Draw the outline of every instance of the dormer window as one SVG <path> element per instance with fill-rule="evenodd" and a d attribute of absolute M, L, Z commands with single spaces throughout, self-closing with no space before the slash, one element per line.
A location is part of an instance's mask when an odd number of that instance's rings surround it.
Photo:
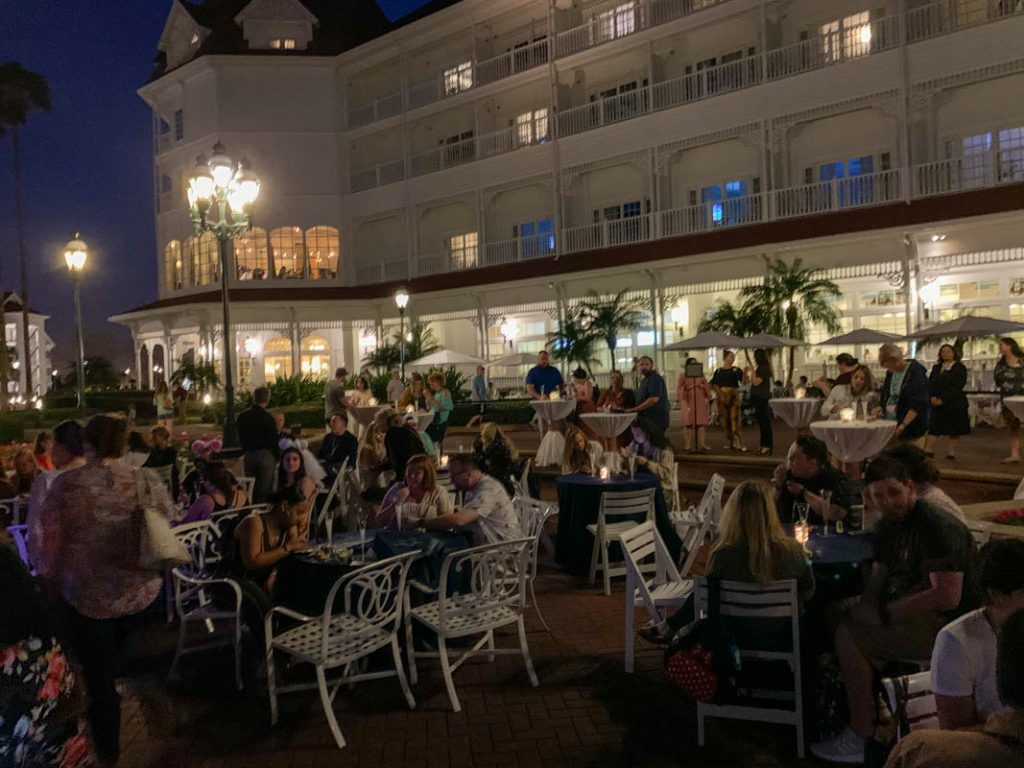
<path fill-rule="evenodd" d="M 270 48 L 278 50 L 294 50 L 296 47 L 296 40 L 293 38 L 275 38 L 271 40 Z"/>

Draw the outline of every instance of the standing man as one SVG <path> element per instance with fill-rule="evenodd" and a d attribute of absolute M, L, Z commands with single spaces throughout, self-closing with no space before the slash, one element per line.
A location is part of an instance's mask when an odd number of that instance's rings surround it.
<path fill-rule="evenodd" d="M 388 383 L 386 390 L 387 403 L 396 404 L 403 398 L 405 391 L 405 386 L 400 377 L 400 372 L 396 369 L 391 371 L 391 378 Z"/>
<path fill-rule="evenodd" d="M 895 438 L 902 442 L 917 443 L 923 439 L 927 431 L 930 399 L 927 373 L 924 367 L 913 359 L 905 360 L 903 350 L 895 344 L 887 343 L 879 347 L 879 363 L 887 371 L 882 388 L 880 413 L 886 420 L 897 422 Z"/>
<path fill-rule="evenodd" d="M 266 387 L 257 387 L 253 393 L 253 405 L 236 417 L 240 443 L 243 453 L 243 463 L 246 476 L 254 478 L 254 483 L 252 503 L 263 503 L 269 496 L 272 490 L 276 462 L 279 452 L 278 430 L 274 418 L 266 409 L 270 399 L 270 390 Z"/>
<path fill-rule="evenodd" d="M 325 421 L 329 421 L 331 415 L 336 412 L 341 411 L 346 412 L 350 403 L 345 395 L 345 382 L 348 377 L 347 369 L 343 367 L 339 367 L 335 372 L 335 376 L 333 380 L 328 380 L 325 384 L 324 396 L 325 400 Z"/>
<path fill-rule="evenodd" d="M 638 368 L 643 378 L 637 392 L 637 406 L 628 410 L 632 412 L 641 413 L 647 412 L 647 416 L 663 433 L 668 429 L 670 422 L 669 410 L 670 406 L 667 386 L 663 378 L 655 369 L 653 359 L 648 356 L 639 357 Z"/>
<path fill-rule="evenodd" d="M 477 366 L 476 370 L 476 374 L 472 382 L 471 401 L 483 403 L 489 399 L 485 374 L 485 368 L 482 366 Z"/>
<path fill-rule="evenodd" d="M 530 369 L 525 380 L 527 393 L 531 400 L 542 399 L 548 397 L 550 393 L 557 390 L 563 386 L 564 382 L 561 372 L 556 368 L 550 365 L 549 353 L 545 350 L 538 352 L 537 365 Z"/>

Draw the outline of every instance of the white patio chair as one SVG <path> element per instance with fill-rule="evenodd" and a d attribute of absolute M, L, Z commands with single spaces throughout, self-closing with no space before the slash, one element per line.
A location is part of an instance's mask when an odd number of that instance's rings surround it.
<path fill-rule="evenodd" d="M 241 609 L 242 593 L 239 585 L 234 579 L 209 577 L 206 571 L 210 533 L 216 530 L 207 520 L 175 527 L 175 535 L 186 547 L 193 558 L 189 565 L 174 568 L 171 572 L 174 589 L 174 609 L 179 619 L 179 636 L 174 658 L 168 674 L 168 681 L 175 676 L 181 657 L 214 648 L 231 645 L 234 652 L 236 685 L 240 691 L 243 687 L 241 668 L 241 638 L 242 626 Z M 201 623 L 209 636 L 215 634 L 217 620 L 227 620 L 232 628 L 230 634 L 212 638 L 195 645 L 188 645 L 189 624 Z M 219 606 L 212 598 L 215 593 L 224 597 Z"/>
<path fill-rule="evenodd" d="M 11 525 L 6 529 L 12 537 L 15 547 L 21 560 L 32 575 L 36 574 L 27 546 L 27 526 L 23 524 Z"/>
<path fill-rule="evenodd" d="M 700 550 L 708 536 L 713 536 L 721 513 L 721 499 L 726 479 L 716 473 L 711 479 L 707 487 L 693 519 L 678 517 L 673 518 L 674 527 L 682 542 L 680 553 L 679 569 L 682 576 L 690 576 Z"/>
<path fill-rule="evenodd" d="M 346 744 L 333 709 L 333 701 L 341 685 L 397 675 L 410 710 L 417 705 L 405 675 L 398 640 L 398 632 L 401 624 L 408 570 L 417 552 L 408 552 L 362 567 L 339 578 L 330 590 L 322 616 L 311 617 L 277 605 L 265 617 L 267 675 L 272 724 L 276 724 L 278 715 L 277 695 L 317 688 L 327 721 L 339 749 Z M 276 650 L 315 666 L 317 682 L 278 687 L 273 654 Z M 356 662 L 389 645 L 396 668 L 392 670 L 351 674 Z M 273 619 L 277 614 L 299 621 L 300 625 L 275 636 L 272 632 Z M 328 681 L 327 671 L 341 668 L 341 675 Z M 333 606 L 340 595 L 343 600 L 343 611 L 335 612 Z"/>
<path fill-rule="evenodd" d="M 922 729 L 939 729 L 939 722 L 937 714 L 937 705 L 932 687 L 931 672 L 919 672 L 895 678 L 883 678 L 882 682 L 891 712 L 895 715 L 898 712 L 901 698 L 910 731 Z M 902 725 L 897 718 L 897 739 L 901 739 L 907 735 L 903 730 Z"/>
<path fill-rule="evenodd" d="M 491 661 L 494 655 L 521 654 L 532 685 L 539 686 L 529 653 L 524 622 L 526 577 L 531 540 L 524 538 L 496 544 L 485 545 L 451 553 L 446 558 L 442 567 L 439 586 L 437 591 L 411 580 L 406 593 L 407 606 L 406 639 L 411 681 L 416 684 L 418 677 L 416 658 L 439 658 L 450 702 L 455 713 L 462 710 L 454 685 L 453 674 L 468 658 L 485 653 Z M 416 621 L 437 635 L 438 650 L 434 652 L 414 650 L 412 621 Z M 519 648 L 495 648 L 494 630 L 515 624 L 518 628 Z M 475 644 L 452 661 L 447 646 L 448 639 L 483 635 Z M 469 580 L 468 593 L 449 595 L 449 579 L 464 576 Z M 414 588 L 437 599 L 431 602 L 411 608 L 410 591 Z M 516 574 L 518 578 L 506 579 L 508 574 Z"/>
<path fill-rule="evenodd" d="M 597 523 L 587 525 L 585 529 L 594 535 L 594 543 L 588 581 L 594 585 L 598 570 L 602 571 L 605 595 L 610 595 L 610 580 L 612 576 L 626 575 L 625 564 L 614 568 L 609 561 L 609 551 L 612 544 L 618 541 L 620 534 L 653 517 L 655 500 L 655 489 L 651 488 L 638 491 L 606 492 L 602 494 Z M 653 570 L 653 566 L 643 566 L 648 571 Z M 638 515 L 642 516 L 641 520 L 636 519 Z"/>
<path fill-rule="evenodd" d="M 540 622 L 546 631 L 550 633 L 550 629 L 540 610 L 535 593 L 534 585 L 537 571 L 540 540 L 546 522 L 552 513 L 550 505 L 536 500 L 518 497 L 514 501 L 519 513 L 523 536 L 530 539 L 531 543 L 528 548 L 527 579 L 531 602 Z"/>
<path fill-rule="evenodd" d="M 252 501 L 255 482 L 255 478 L 242 476 L 235 477 L 240 489 L 246 494 L 246 500 Z"/>
<path fill-rule="evenodd" d="M 338 472 L 328 491 L 327 497 L 324 503 L 324 509 L 329 508 L 337 498 L 343 506 L 346 502 L 344 491 L 344 485 L 346 481 L 346 475 L 349 469 L 349 460 L 347 457 L 340 467 Z"/>
<path fill-rule="evenodd" d="M 635 608 L 645 607 L 652 621 L 659 624 L 667 619 L 664 608 L 683 605 L 693 590 L 693 580 L 682 578 L 673 561 L 653 522 L 649 520 L 619 535 L 627 566 L 625 614 L 625 672 L 630 673 L 634 672 L 634 630 Z M 654 556 L 654 576 L 646 580 L 642 572 L 641 563 Z"/>
<path fill-rule="evenodd" d="M 796 581 L 791 579 L 763 585 L 723 580 L 720 584 L 719 612 L 725 622 L 740 620 L 746 624 L 767 620 L 789 619 L 790 648 L 783 651 L 762 650 L 755 647 L 741 647 L 737 650 L 743 660 L 785 661 L 792 671 L 793 685 L 784 690 L 758 689 L 756 702 L 719 705 L 697 702 L 698 744 L 703 747 L 705 739 L 705 718 L 711 717 L 792 725 L 796 728 L 798 756 L 802 759 L 805 751 L 804 740 L 802 683 L 800 658 L 799 609 Z M 695 615 L 705 617 L 708 612 L 708 591 L 706 579 L 700 577 L 695 580 Z M 777 701 L 783 706 L 773 707 L 767 701 Z"/>
<path fill-rule="evenodd" d="M 0 500 L 0 518 L 6 517 L 8 521 L 8 525 L 21 525 L 25 523 L 25 511 L 27 507 L 27 502 L 19 496 L 11 498 Z"/>
<path fill-rule="evenodd" d="M 671 483 L 672 489 L 670 503 L 671 501 L 670 513 L 677 513 L 682 511 L 682 495 L 679 488 L 679 474 L 678 463 L 673 463 L 672 470 Z"/>

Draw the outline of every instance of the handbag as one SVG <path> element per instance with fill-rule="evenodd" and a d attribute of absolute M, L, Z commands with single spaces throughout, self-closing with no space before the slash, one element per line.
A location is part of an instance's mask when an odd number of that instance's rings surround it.
<path fill-rule="evenodd" d="M 147 482 L 143 471 L 136 469 L 137 508 L 134 512 L 139 532 L 139 553 L 136 565 L 141 569 L 162 572 L 190 563 L 192 558 L 185 546 L 174 534 L 166 517 L 161 511 L 146 503 L 147 493 Z"/>

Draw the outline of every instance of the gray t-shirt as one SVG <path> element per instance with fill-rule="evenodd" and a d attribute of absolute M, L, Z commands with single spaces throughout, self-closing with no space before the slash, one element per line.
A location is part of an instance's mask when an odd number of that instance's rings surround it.
<path fill-rule="evenodd" d="M 325 384 L 324 394 L 325 400 L 325 417 L 328 418 L 335 412 L 345 412 L 346 410 L 344 382 L 339 381 L 335 378 L 328 380 Z"/>
<path fill-rule="evenodd" d="M 479 517 L 466 528 L 474 535 L 474 545 L 493 544 L 514 540 L 524 536 L 511 499 L 501 483 L 490 475 L 483 474 L 474 488 L 465 491 L 463 507 L 478 511 Z"/>

